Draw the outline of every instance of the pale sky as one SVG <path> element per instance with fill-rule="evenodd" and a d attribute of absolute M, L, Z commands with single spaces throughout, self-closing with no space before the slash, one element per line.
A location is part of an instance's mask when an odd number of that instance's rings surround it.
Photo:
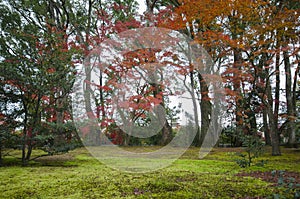
<path fill-rule="evenodd" d="M 146 9 L 146 7 L 145 0 L 137 0 L 137 1 L 139 5 L 139 14 L 143 14 L 143 13 Z"/>

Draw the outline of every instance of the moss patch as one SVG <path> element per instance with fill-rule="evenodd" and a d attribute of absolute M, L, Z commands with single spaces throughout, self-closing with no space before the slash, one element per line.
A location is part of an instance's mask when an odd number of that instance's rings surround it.
<path fill-rule="evenodd" d="M 57 155 L 49 157 L 44 157 L 33 162 L 28 167 L 23 167 L 16 163 L 20 160 L 13 157 L 5 158 L 6 166 L 0 168 L 0 198 L 71 198 L 167 198 L 261 198 L 272 197 L 274 193 L 286 194 L 283 188 L 276 186 L 271 186 L 275 183 L 251 175 L 255 172 L 270 172 L 273 170 L 284 170 L 291 172 L 300 173 L 299 163 L 300 156 L 300 151 L 287 150 L 283 149 L 283 156 L 277 157 L 273 157 L 269 156 L 267 147 L 265 154 L 260 158 L 269 161 L 264 167 L 252 167 L 244 169 L 239 168 L 231 158 L 230 153 L 240 149 L 227 149 L 217 148 L 213 149 L 211 153 L 203 159 L 198 158 L 199 148 L 191 148 L 179 159 L 174 162 L 171 166 L 151 173 L 135 174 L 124 173 L 110 168 L 93 158 L 84 148 L 80 148 L 63 155 Z M 138 148 L 130 148 L 129 150 L 142 150 Z M 156 148 L 150 148 L 146 150 L 150 151 Z M 17 154 L 18 150 L 13 153 Z"/>

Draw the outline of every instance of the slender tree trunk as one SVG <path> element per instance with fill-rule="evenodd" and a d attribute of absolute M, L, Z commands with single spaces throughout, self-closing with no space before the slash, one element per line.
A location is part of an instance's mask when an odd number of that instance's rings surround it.
<path fill-rule="evenodd" d="M 270 133 L 271 139 L 272 151 L 272 155 L 275 156 L 281 155 L 280 146 L 280 140 L 279 136 L 278 125 L 276 122 L 275 117 L 276 117 L 273 111 L 273 99 L 272 95 L 271 86 L 269 80 L 268 80 L 267 84 L 267 88 L 266 90 L 267 94 L 268 102 L 265 103 L 269 120 L 270 129 L 271 135 Z"/>
<path fill-rule="evenodd" d="M 87 113 L 91 113 L 92 112 L 91 99 L 91 84 L 90 86 L 91 79 L 91 75 L 92 69 L 90 65 L 85 65 L 85 72 L 86 80 L 84 93 L 85 107 Z M 92 4 L 91 0 L 89 0 L 88 9 L 88 16 L 89 16 L 87 24 L 86 35 L 85 41 L 86 49 L 88 49 L 90 39 L 91 21 L 92 8 Z M 87 63 L 91 63 L 89 59 L 87 62 Z"/>
<path fill-rule="evenodd" d="M 162 139 L 160 145 L 165 145 L 169 143 L 171 141 L 172 137 L 172 129 L 168 121 L 166 119 L 166 122 L 164 126 L 163 125 L 162 134 Z"/>
<path fill-rule="evenodd" d="M 201 136 L 199 141 L 199 145 L 201 146 L 203 142 L 209 128 L 210 122 L 210 118 L 212 110 L 212 107 L 208 94 L 209 93 L 208 86 L 203 77 L 199 72 L 198 75 L 198 76 L 200 84 L 201 98 L 200 106 L 201 114 Z"/>
<path fill-rule="evenodd" d="M 25 134 L 25 137 L 24 135 L 23 135 L 22 151 L 22 164 L 25 165 L 26 165 L 26 135 L 26 131 L 23 130 L 23 133 L 24 134 Z"/>
<path fill-rule="evenodd" d="M 95 145 L 100 144 L 96 142 L 100 140 L 97 138 L 101 135 L 99 135 L 99 130 L 96 128 L 94 123 L 96 122 L 95 119 L 94 112 L 92 108 L 92 99 L 91 76 L 93 68 L 89 65 L 85 65 L 85 84 L 84 95 L 85 107 L 88 118 L 90 121 L 90 129 L 87 135 L 87 140 L 89 145 Z M 88 0 L 88 18 L 85 35 L 85 40 L 86 50 L 88 50 L 90 43 L 90 38 L 92 23 L 92 17 L 91 19 L 92 13 L 93 0 Z M 86 63 L 91 63 L 89 59 Z"/>
<path fill-rule="evenodd" d="M 295 123 L 295 110 L 293 100 L 292 85 L 291 70 L 291 66 L 288 53 L 287 51 L 283 51 L 283 55 L 285 70 L 285 74 L 286 82 L 285 87 L 286 93 L 287 113 L 288 119 L 287 117 L 288 122 L 287 127 L 287 132 L 289 133 L 288 146 L 294 146 L 296 142 Z"/>
<path fill-rule="evenodd" d="M 62 144 L 64 140 L 64 127 L 63 129 L 64 121 L 64 113 L 67 109 L 68 105 L 67 95 L 65 95 L 63 89 L 62 89 L 60 94 L 61 96 L 62 97 L 58 99 L 56 103 L 57 103 L 56 106 L 57 111 L 56 112 L 56 127 L 57 131 L 55 132 L 54 139 L 54 145 L 58 146 Z"/>
<path fill-rule="evenodd" d="M 271 146 L 270 130 L 268 119 L 268 115 L 267 110 L 265 107 L 263 110 L 263 125 L 265 140 L 265 144 Z"/>
<path fill-rule="evenodd" d="M 25 113 L 23 124 L 23 128 L 22 145 L 22 164 L 25 165 L 26 165 L 27 161 L 26 163 L 26 152 L 27 136 L 27 131 L 28 115 L 29 114 L 28 111 L 27 106 L 24 100 L 25 99 L 22 99 L 22 103 L 24 108 L 24 113 Z"/>
<path fill-rule="evenodd" d="M 270 122 L 271 139 L 272 151 L 272 155 L 275 156 L 281 155 L 280 146 L 280 142 L 278 130 L 277 125 L 275 123 L 274 119 L 274 115 L 272 109 L 269 104 L 268 105 L 267 109 Z"/>
<path fill-rule="evenodd" d="M 194 84 L 195 80 L 194 75 L 194 71 L 191 71 L 189 76 L 190 78 L 191 84 L 191 88 L 188 87 L 184 81 L 184 84 L 185 86 L 192 98 L 193 108 L 194 115 L 194 119 L 196 130 L 196 135 L 194 140 L 193 143 L 195 146 L 199 146 L 201 145 L 200 141 L 201 137 L 201 134 L 199 124 L 199 117 L 197 109 L 197 103 L 195 93 L 195 86 Z"/>
<path fill-rule="evenodd" d="M 167 119 L 167 117 L 164 113 L 164 115 L 160 115 L 160 121 L 165 121 L 164 125 L 162 129 L 162 138 L 161 140 L 160 145 L 165 145 L 169 143 L 172 139 L 172 128 Z M 155 88 L 156 88 L 153 95 L 154 95 L 155 98 L 156 96 L 161 90 L 157 84 L 155 84 Z M 165 105 L 164 98 L 160 105 L 164 108 L 165 108 Z M 163 77 L 161 73 L 161 81 L 162 81 L 164 77 Z"/>
<path fill-rule="evenodd" d="M 296 55 L 296 59 L 298 63 L 297 67 L 294 74 L 293 87 L 293 92 L 292 90 L 293 98 L 292 96 L 293 102 L 293 104 L 295 112 L 295 115 L 296 117 L 297 107 L 296 103 L 297 99 L 297 89 L 298 89 L 297 87 L 299 83 L 298 80 L 298 74 L 300 77 L 300 56 L 298 55 Z"/>
<path fill-rule="evenodd" d="M 100 69 L 99 83 L 100 87 L 99 90 L 100 94 L 99 99 L 100 97 L 99 102 L 96 98 L 95 101 L 97 108 L 96 107 L 97 113 L 97 117 L 100 122 L 105 120 L 106 116 L 105 105 L 104 98 L 103 85 L 103 74 L 101 70 Z M 101 132 L 96 138 L 96 143 L 101 144 L 101 140 L 100 136 Z"/>
<path fill-rule="evenodd" d="M 274 116 L 275 124 L 278 124 L 279 111 L 280 101 L 280 52 L 278 52 L 276 53 L 275 62 L 275 73 L 276 77 L 275 90 L 274 109 Z M 279 49 L 280 47 L 279 43 L 277 40 L 276 48 Z M 278 38 L 277 39 L 278 41 Z"/>
<path fill-rule="evenodd" d="M 100 75 L 99 79 L 100 87 L 100 110 L 101 112 L 102 120 L 106 118 L 106 113 L 105 109 L 104 105 L 105 107 L 104 97 L 103 88 L 102 90 L 103 82 L 103 74 L 101 70 L 100 71 Z"/>
<path fill-rule="evenodd" d="M 281 155 L 280 146 L 280 139 L 278 125 L 278 113 L 275 106 L 275 110 L 273 110 L 274 106 L 273 105 L 274 101 L 273 96 L 270 80 L 269 78 L 270 74 L 268 67 L 264 67 L 269 58 L 267 54 L 263 52 L 263 57 L 261 58 L 259 66 L 261 67 L 261 72 L 260 77 L 261 79 L 265 79 L 265 87 L 266 88 L 262 89 L 262 94 L 261 99 L 264 105 L 263 115 L 265 132 L 267 137 L 269 132 L 270 132 L 270 143 L 272 147 L 272 155 L 277 156 L 277 155 Z M 277 85 L 280 81 L 276 82 L 276 86 L 279 86 Z M 277 97 L 276 95 L 275 93 L 275 97 Z"/>
<path fill-rule="evenodd" d="M 298 55 L 296 55 L 296 59 L 298 62 L 298 64 L 294 74 L 293 90 L 292 92 L 293 96 L 292 99 L 294 110 L 295 118 L 296 120 L 297 114 L 297 105 L 296 103 L 298 94 L 297 91 L 298 88 L 297 87 L 299 83 L 298 80 L 298 74 L 300 77 L 300 56 Z M 297 139 L 296 137 L 294 147 L 298 148 L 298 144 L 299 144 L 297 140 Z M 295 122 L 294 126 L 295 124 L 295 130 L 297 129 L 296 124 Z"/>
<path fill-rule="evenodd" d="M 29 143 L 26 156 L 26 161 L 28 162 L 30 159 L 32 152 L 33 147 L 31 143 L 30 145 Z"/>
<path fill-rule="evenodd" d="M 249 109 L 245 111 L 245 115 L 246 113 L 248 120 L 247 125 L 246 129 L 247 127 L 247 133 L 250 135 L 257 135 L 257 125 L 255 112 L 250 108 L 252 107 L 246 107 L 245 105 L 244 109 Z M 250 104 L 248 101 L 248 105 L 250 106 Z"/>
<path fill-rule="evenodd" d="M 233 82 L 233 88 L 235 92 L 235 103 L 236 107 L 235 111 L 236 123 L 236 133 L 239 137 L 239 135 L 243 134 L 243 125 L 244 123 L 242 115 L 243 115 L 243 110 L 241 96 L 241 81 L 238 76 L 237 78 L 239 78 Z M 234 60 L 233 67 L 238 69 L 239 71 L 241 68 L 242 60 L 242 56 L 240 51 L 236 49 L 234 49 Z"/>

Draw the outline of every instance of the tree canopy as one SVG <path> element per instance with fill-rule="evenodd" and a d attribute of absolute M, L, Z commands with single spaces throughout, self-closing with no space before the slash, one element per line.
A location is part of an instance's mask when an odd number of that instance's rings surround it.
<path fill-rule="evenodd" d="M 156 77 L 155 82 L 146 83 L 141 80 L 147 69 L 139 67 L 152 63 L 161 63 L 175 68 L 178 73 L 185 77 L 180 82 L 189 89 L 195 111 L 200 106 L 200 113 L 194 112 L 193 120 L 197 133 L 192 144 L 200 147 L 209 131 L 216 105 L 211 90 L 213 86 L 202 72 L 182 61 L 182 55 L 157 49 L 146 48 L 129 52 L 123 56 L 122 60 L 117 60 L 104 70 L 98 70 L 97 82 L 93 82 L 93 65 L 83 63 L 99 63 L 87 56 L 102 43 L 125 31 L 148 27 L 159 27 L 184 33 L 194 44 L 203 47 L 209 54 L 213 63 L 210 70 L 216 69 L 220 73 L 225 91 L 226 116 L 228 120 L 221 123 L 224 128 L 219 144 L 227 142 L 234 146 L 243 146 L 243 137 L 250 136 L 263 140 L 266 145 L 272 145 L 272 155 L 281 155 L 280 144 L 286 144 L 294 148 L 300 141 L 299 120 L 299 72 L 300 66 L 299 41 L 300 3 L 296 0 L 289 1 L 275 0 L 226 0 L 222 1 L 204 0 L 146 0 L 147 11 L 143 14 L 138 14 L 138 2 L 134 0 L 94 1 L 55 0 L 12 1 L 1 0 L 0 7 L 0 161 L 2 149 L 10 148 L 18 148 L 23 151 L 22 160 L 24 164 L 30 160 L 32 148 L 40 148 L 51 154 L 67 151 L 86 138 L 92 146 L 103 144 L 102 136 L 105 136 L 116 145 L 166 145 L 179 133 L 178 128 L 181 105 L 172 103 L 174 94 L 166 78 L 161 74 L 168 68 L 146 73 Z M 158 134 L 147 138 L 138 138 L 126 133 L 116 121 L 112 104 L 114 91 L 122 86 L 124 77 L 132 75 L 136 86 L 135 94 L 121 103 L 128 109 L 127 115 L 135 125 L 140 127 L 149 126 L 153 118 L 149 107 L 160 104 L 166 112 L 160 116 L 164 124 Z M 90 130 L 75 129 L 71 103 L 76 79 L 79 75 L 78 67 L 83 65 L 86 76 L 84 87 L 84 107 L 89 119 L 96 119 L 100 126 Z M 97 133 L 89 135 L 87 131 Z"/>

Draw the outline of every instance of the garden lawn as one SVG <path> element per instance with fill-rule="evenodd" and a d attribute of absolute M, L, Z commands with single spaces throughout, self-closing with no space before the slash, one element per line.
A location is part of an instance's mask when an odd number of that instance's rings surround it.
<path fill-rule="evenodd" d="M 169 167 L 150 173 L 127 173 L 112 169 L 101 163 L 90 155 L 83 147 L 62 155 L 58 155 L 40 158 L 30 162 L 28 166 L 23 167 L 18 163 L 19 151 L 10 151 L 13 156 L 7 156 L 4 160 L 5 165 L 0 168 L 0 198 L 5 198 L 9 199 L 18 198 L 43 198 L 59 198 L 63 199 L 68 198 L 72 199 L 85 198 L 223 198 L 274 198 L 279 197 L 293 198 L 300 189 L 297 185 L 300 171 L 300 150 L 294 149 L 283 149 L 283 155 L 274 157 L 270 155 L 269 147 L 265 153 L 255 161 L 258 163 L 264 160 L 265 164 L 258 166 L 254 165 L 248 168 L 240 168 L 235 162 L 235 153 L 243 150 L 239 148 L 214 148 L 211 153 L 203 159 L 198 159 L 199 148 L 190 148 L 181 158 L 177 160 Z M 139 151 L 139 147 L 124 148 L 128 150 Z M 155 147 L 149 147 L 149 151 L 158 149 Z M 289 179 L 289 175 L 284 176 L 284 173 L 294 175 Z M 276 177 L 281 172 L 282 177 Z M 36 156 L 41 152 L 35 151 Z"/>

